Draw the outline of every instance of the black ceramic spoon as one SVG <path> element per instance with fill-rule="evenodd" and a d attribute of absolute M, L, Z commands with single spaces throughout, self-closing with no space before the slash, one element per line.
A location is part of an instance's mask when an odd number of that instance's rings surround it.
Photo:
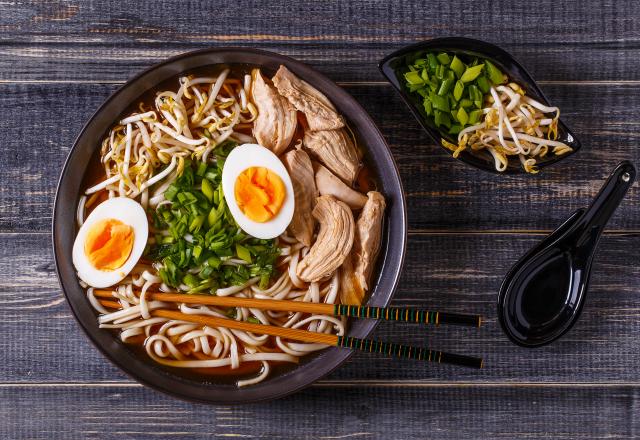
<path fill-rule="evenodd" d="M 502 284 L 498 299 L 498 316 L 503 329 L 509 338 L 519 346 L 536 347 L 550 343 L 568 331 L 579 317 L 585 298 L 593 260 L 599 239 L 609 219 L 634 181 L 636 170 L 630 162 L 624 161 L 616 167 L 588 209 L 581 209 L 575 212 L 556 230 L 519 260 L 510 270 Z"/>

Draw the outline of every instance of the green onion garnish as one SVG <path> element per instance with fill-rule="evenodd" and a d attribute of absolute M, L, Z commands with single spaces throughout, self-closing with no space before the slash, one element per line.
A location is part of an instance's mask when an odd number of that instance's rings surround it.
<path fill-rule="evenodd" d="M 245 234 L 236 224 L 227 207 L 221 187 L 221 160 L 218 156 L 218 164 L 186 163 L 183 173 L 165 192 L 165 197 L 172 203 L 161 205 L 153 215 L 154 226 L 157 230 L 156 243 L 148 247 L 145 257 L 158 264 L 158 273 L 163 282 L 172 288 L 189 287 L 187 293 L 215 293 L 218 288 L 243 284 L 253 277 L 260 277 L 260 286 L 266 286 L 276 273 L 275 264 L 280 251 L 274 240 L 258 239 Z M 234 145 L 227 143 L 213 151 L 225 157 Z M 224 263 L 230 259 L 241 260 L 248 264 Z"/>
<path fill-rule="evenodd" d="M 480 123 L 482 118 L 481 110 L 492 85 L 497 85 L 506 82 L 506 77 L 493 63 L 488 60 L 450 53 L 422 53 L 408 57 L 408 62 L 400 71 L 405 80 L 405 85 L 410 93 L 420 102 L 426 116 L 432 120 L 436 127 L 445 133 L 456 134 L 466 127 Z"/>

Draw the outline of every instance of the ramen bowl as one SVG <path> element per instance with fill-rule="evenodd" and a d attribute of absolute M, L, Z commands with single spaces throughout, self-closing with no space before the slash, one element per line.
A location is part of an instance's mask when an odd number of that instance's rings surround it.
<path fill-rule="evenodd" d="M 183 375 L 149 360 L 145 354 L 120 341 L 116 334 L 98 327 L 97 316 L 79 282 L 72 260 L 72 247 L 77 231 L 75 214 L 81 193 L 84 177 L 100 147 L 100 143 L 113 124 L 144 96 L 154 91 L 163 83 L 184 74 L 203 69 L 231 65 L 253 65 L 273 74 L 281 64 L 326 95 L 357 135 L 360 143 L 367 152 L 367 164 L 377 177 L 380 190 L 388 201 L 383 225 L 382 244 L 367 303 L 372 306 L 387 306 L 398 283 L 405 251 L 406 235 L 406 205 L 398 170 L 385 140 L 369 116 L 351 96 L 323 75 L 294 59 L 270 52 L 241 48 L 219 48 L 192 52 L 172 58 L 139 74 L 114 93 L 91 117 L 78 136 L 63 168 L 56 194 L 53 217 L 53 244 L 57 271 L 61 286 L 74 316 L 88 337 L 104 356 L 137 381 L 156 390 L 187 400 L 223 404 L 257 402 L 281 397 L 304 388 L 332 371 L 348 359 L 351 351 L 339 348 L 328 348 L 317 353 L 303 357 L 298 365 L 251 386 L 239 387 L 232 383 L 217 380 L 215 376 L 193 376 Z M 375 328 L 375 321 L 360 320 L 349 323 L 348 334 L 353 337 L 364 338 Z"/>

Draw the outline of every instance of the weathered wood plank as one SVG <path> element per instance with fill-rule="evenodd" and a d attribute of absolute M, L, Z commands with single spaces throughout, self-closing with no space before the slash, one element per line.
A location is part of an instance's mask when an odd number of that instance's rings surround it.
<path fill-rule="evenodd" d="M 249 0 L 172 2 L 167 0 L 128 2 L 18 1 L 0 3 L 0 105 L 6 117 L 0 120 L 0 244 L 1 249 L 0 325 L 3 374 L 0 383 L 0 438 L 205 438 L 234 436 L 272 438 L 627 438 L 640 436 L 638 359 L 639 312 L 636 289 L 640 275 L 639 191 L 635 187 L 611 224 L 617 234 L 604 237 L 583 318 L 567 337 L 552 346 L 533 351 L 515 348 L 500 334 L 494 315 L 495 292 L 508 265 L 541 237 L 518 233 L 478 234 L 469 232 L 550 229 L 572 209 L 587 203 L 614 162 L 627 157 L 638 163 L 638 112 L 630 103 L 637 102 L 640 79 L 640 4 L 634 0 L 520 3 L 503 0 L 490 2 L 404 1 L 401 6 L 381 1 L 299 3 L 276 0 L 261 8 Z M 350 82 L 349 90 L 368 109 L 389 140 L 398 161 L 408 194 L 411 227 L 415 230 L 449 230 L 447 234 L 422 233 L 411 235 L 407 266 L 394 304 L 481 312 L 490 319 L 481 331 L 439 328 L 425 334 L 401 325 L 384 324 L 377 329 L 376 337 L 485 355 L 490 367 L 480 373 L 357 355 L 331 376 L 303 393 L 273 403 L 236 408 L 195 406 L 159 395 L 129 380 L 92 348 L 73 320 L 56 283 L 48 235 L 52 197 L 64 156 L 87 116 L 120 84 L 138 71 L 169 56 L 196 48 L 238 45 L 274 50 L 308 62 L 337 81 Z M 467 169 L 445 157 L 418 128 L 389 87 L 355 85 L 382 80 L 374 64 L 388 52 L 418 40 L 458 34 L 492 40 L 516 55 L 538 80 L 586 145 L 574 160 L 535 179 L 502 179 Z"/>
<path fill-rule="evenodd" d="M 573 85 L 549 85 L 545 88 L 551 100 L 562 108 L 565 119 L 582 139 L 584 146 L 579 154 L 536 177 L 510 177 L 489 175 L 452 160 L 428 138 L 389 87 L 353 86 L 346 88 L 371 114 L 387 137 L 400 169 L 408 199 L 409 219 L 411 229 L 446 229 L 457 230 L 552 229 L 573 210 L 588 203 L 616 162 L 626 158 L 640 163 L 640 151 L 637 147 L 640 110 L 628 105 L 640 99 L 640 88 L 631 85 L 603 86 Z M 88 117 L 117 86 L 112 84 L 0 84 L 0 107 L 10 110 L 12 117 L 0 120 L 0 155 L 5 159 L 0 171 L 0 230 L 9 232 L 49 230 L 52 202 L 60 170 L 75 137 Z M 640 193 L 635 185 L 613 220 L 609 228 L 640 230 Z"/>
<path fill-rule="evenodd" d="M 107 42 L 111 44 L 134 41 L 221 42 L 251 42 L 269 40 L 312 43 L 320 41 L 367 42 L 404 42 L 441 35 L 472 35 L 505 39 L 514 43 L 599 43 L 615 41 L 638 42 L 640 26 L 634 18 L 640 11 L 637 1 L 628 0 L 606 3 L 596 0 L 568 4 L 545 0 L 538 1 L 535 8 L 526 3 L 516 4 L 508 0 L 495 1 L 488 5 L 480 2 L 468 2 L 463 6 L 444 1 L 428 2 L 414 0 L 403 2 L 402 7 L 393 7 L 388 2 L 372 0 L 344 3 L 327 0 L 305 3 L 283 0 L 272 1 L 268 7 L 259 8 L 250 0 L 211 2 L 200 0 L 185 4 L 171 1 L 140 1 L 133 7 L 125 3 L 113 4 L 106 2 L 80 3 L 68 0 L 30 2 L 18 1 L 4 7 L 0 22 L 0 34 L 4 40 L 15 41 Z"/>
<path fill-rule="evenodd" d="M 269 403 L 234 407 L 196 405 L 165 397 L 145 388 L 114 386 L 93 387 L 59 386 L 52 387 L 22 386 L 0 387 L 0 400 L 8 404 L 0 406 L 0 434 L 1 438 L 60 439 L 141 439 L 238 437 L 245 438 L 384 439 L 478 439 L 550 438 L 557 439 L 629 438 L 638 435 L 640 388 L 626 386 L 573 388 L 507 387 L 402 388 L 385 386 L 359 387 L 332 387 L 314 387 L 290 397 Z M 37 418 L 24 416 L 37 413 Z"/>
<path fill-rule="evenodd" d="M 551 346 L 535 350 L 518 348 L 507 341 L 496 322 L 495 301 L 502 276 L 514 261 L 542 237 L 505 234 L 492 235 L 418 234 L 410 237 L 405 270 L 393 304 L 421 308 L 480 313 L 486 318 L 486 324 L 479 330 L 452 327 L 427 329 L 407 324 L 382 323 L 374 333 L 377 338 L 484 356 L 487 367 L 480 371 L 446 367 L 357 354 L 328 380 L 349 383 L 361 381 L 492 382 L 638 382 L 637 367 L 640 363 L 637 339 L 640 334 L 640 310 L 637 305 L 636 288 L 640 279 L 640 235 L 604 236 L 595 266 L 588 301 L 581 319 L 571 333 Z M 50 237 L 46 234 L 0 234 L 0 247 L 4 250 L 0 270 L 4 277 L 0 285 L 0 352 L 5 353 L 2 382 L 82 382 L 124 380 L 124 376 L 105 360 L 81 333 L 59 291 L 50 250 Z"/>
<path fill-rule="evenodd" d="M 237 45 L 272 51 L 287 55 L 314 66 L 335 81 L 352 82 L 385 81 L 377 68 L 377 63 L 386 55 L 414 41 L 400 43 L 367 41 L 350 42 L 330 41 L 306 42 L 285 42 L 277 40 L 229 41 L 150 42 L 144 41 L 127 41 L 117 44 L 109 43 L 81 42 L 71 45 L 65 42 L 9 43 L 0 46 L 0 81 L 15 81 L 112 82 L 121 83 L 141 71 L 172 56 L 199 49 Z M 514 55 L 538 81 L 640 81 L 640 46 L 633 43 L 617 42 L 583 44 L 555 43 L 517 43 L 495 40 L 505 49 Z"/>
<path fill-rule="evenodd" d="M 0 16 L 0 79 L 121 81 L 150 64 L 185 51 L 212 46 L 233 45 L 257 47 L 282 52 L 314 64 L 338 81 L 368 81 L 381 79 L 374 65 L 383 55 L 410 43 L 431 38 L 455 35 L 482 38 L 502 45 L 519 57 L 539 80 L 639 80 L 639 24 L 631 18 L 640 11 L 638 3 L 632 0 L 619 1 L 605 6 L 599 1 L 587 1 L 569 5 L 543 0 L 532 7 L 501 0 L 488 5 L 472 1 L 461 8 L 446 1 L 428 2 L 410 1 L 397 8 L 380 1 L 362 1 L 343 4 L 325 0 L 306 4 L 282 0 L 272 2 L 269 8 L 256 8 L 252 1 L 218 2 L 197 1 L 178 5 L 169 1 L 141 1 L 132 9 L 128 4 L 82 3 L 61 0 L 54 2 L 15 2 L 3 7 Z"/>

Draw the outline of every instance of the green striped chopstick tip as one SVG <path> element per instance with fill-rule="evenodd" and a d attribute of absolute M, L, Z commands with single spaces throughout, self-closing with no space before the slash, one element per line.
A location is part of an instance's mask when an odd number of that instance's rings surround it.
<path fill-rule="evenodd" d="M 479 369 L 483 367 L 483 360 L 480 358 L 444 352 L 421 347 L 417 347 L 368 339 L 363 339 L 347 336 L 338 336 L 338 340 L 337 345 L 344 348 L 354 349 L 366 352 L 384 354 L 395 357 L 427 361 L 430 362 L 443 363 Z"/>
<path fill-rule="evenodd" d="M 412 308 L 382 307 L 336 304 L 334 308 L 334 316 L 345 316 L 359 318 L 367 318 L 391 321 L 411 322 L 435 325 L 445 324 L 465 326 L 480 327 L 482 321 L 480 315 L 476 315 L 442 312 L 416 309 Z"/>

